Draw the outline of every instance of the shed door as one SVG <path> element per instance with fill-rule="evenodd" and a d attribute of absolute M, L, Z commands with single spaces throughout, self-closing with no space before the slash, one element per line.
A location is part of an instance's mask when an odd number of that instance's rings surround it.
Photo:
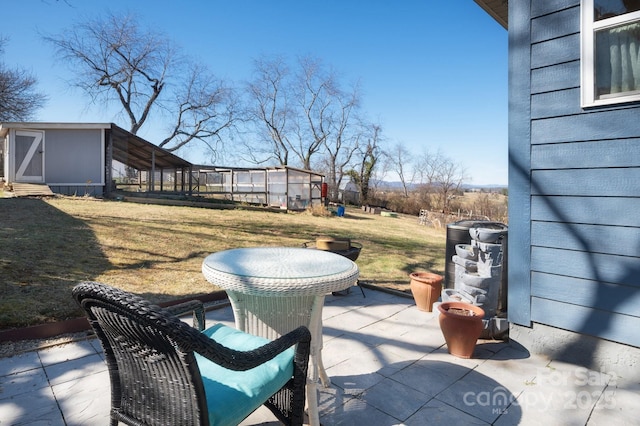
<path fill-rule="evenodd" d="M 15 157 L 16 171 L 15 182 L 25 182 L 44 183 L 44 132 L 36 131 L 16 131 L 15 138 Z"/>

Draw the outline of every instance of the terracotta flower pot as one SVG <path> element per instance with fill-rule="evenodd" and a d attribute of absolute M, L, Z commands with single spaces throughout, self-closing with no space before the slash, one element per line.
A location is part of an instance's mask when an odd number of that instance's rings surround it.
<path fill-rule="evenodd" d="M 440 312 L 439 321 L 441 329 L 447 345 L 448 352 L 453 355 L 462 358 L 471 358 L 473 354 L 477 340 L 481 334 L 484 326 L 482 320 L 485 314 L 483 308 L 463 302 L 450 301 L 441 303 L 438 307 Z"/>
<path fill-rule="evenodd" d="M 415 272 L 410 274 L 410 288 L 416 304 L 419 310 L 429 312 L 431 312 L 433 303 L 437 301 L 440 296 L 442 289 L 443 276 L 429 272 Z"/>

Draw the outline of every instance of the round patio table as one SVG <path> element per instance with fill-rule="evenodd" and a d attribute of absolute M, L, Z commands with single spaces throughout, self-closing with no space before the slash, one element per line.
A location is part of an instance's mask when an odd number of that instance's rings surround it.
<path fill-rule="evenodd" d="M 307 386 L 307 399 L 310 423 L 319 426 L 316 386 L 319 377 L 324 387 L 329 386 L 330 382 L 323 365 L 321 356 L 322 344 L 322 311 L 326 293 L 344 290 L 356 284 L 359 274 L 357 264 L 345 257 L 333 252 L 290 247 L 255 247 L 226 250 L 211 254 L 204 259 L 201 270 L 209 282 L 226 290 L 233 309 L 236 327 L 240 330 L 272 340 L 302 325 L 308 327 L 312 335 L 310 356 L 312 373 Z"/>

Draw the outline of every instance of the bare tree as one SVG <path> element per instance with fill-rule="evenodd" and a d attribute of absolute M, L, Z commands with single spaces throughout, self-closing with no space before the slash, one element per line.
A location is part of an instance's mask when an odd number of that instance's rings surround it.
<path fill-rule="evenodd" d="M 444 212 L 450 212 L 450 207 L 451 199 L 460 188 L 465 178 L 465 171 L 461 164 L 455 162 L 451 159 L 447 157 L 439 156 L 440 160 L 437 165 L 438 173 L 438 193 L 441 205 Z"/>
<path fill-rule="evenodd" d="M 207 140 L 230 126 L 234 118 L 233 114 L 234 108 L 222 105 L 233 100 L 230 96 L 220 96 L 229 90 L 211 76 L 205 68 L 192 63 L 179 55 L 178 49 L 164 34 L 141 28 L 134 15 L 122 15 L 111 14 L 101 17 L 76 24 L 59 35 L 43 37 L 57 48 L 58 58 L 70 65 L 77 74 L 71 84 L 88 93 L 93 103 L 117 101 L 130 122 L 129 130 L 136 134 L 156 109 L 169 113 L 176 122 L 170 128 L 168 135 L 160 145 L 171 152 L 194 140 Z"/>
<path fill-rule="evenodd" d="M 296 141 L 291 147 L 292 151 L 296 154 L 303 168 L 310 169 L 312 157 L 323 147 L 333 127 L 339 100 L 342 95 L 336 85 L 335 76 L 331 73 L 326 71 L 318 59 L 302 58 L 299 61 L 299 71 L 295 88 L 295 98 L 298 108 L 298 113 L 295 117 L 295 127 Z"/>
<path fill-rule="evenodd" d="M 382 130 L 381 125 L 373 124 L 369 126 L 370 134 L 365 144 L 361 144 L 359 151 L 361 161 L 357 168 L 349 171 L 348 174 L 354 182 L 359 188 L 361 204 L 369 203 L 371 198 L 372 180 L 385 154 L 381 147 L 382 139 Z"/>
<path fill-rule="evenodd" d="M 254 61 L 254 80 L 248 84 L 247 89 L 250 100 L 249 112 L 258 130 L 261 144 L 257 146 L 249 146 L 247 150 L 253 162 L 258 163 L 269 161 L 270 158 L 274 158 L 283 166 L 289 164 L 290 141 L 289 137 L 293 112 L 290 105 L 291 90 L 289 69 L 281 56 L 272 59 L 262 58 Z"/>
<path fill-rule="evenodd" d="M 363 124 L 359 123 L 356 114 L 359 104 L 358 92 L 355 89 L 349 96 L 343 95 L 335 100 L 339 105 L 331 121 L 327 124 L 330 128 L 323 144 L 325 153 L 324 157 L 326 165 L 325 170 L 328 186 L 329 198 L 335 201 L 338 199 L 338 192 L 347 169 L 352 164 L 354 157 L 360 146 L 361 140 L 365 138 L 365 128 Z"/>
<path fill-rule="evenodd" d="M 444 212 L 448 212 L 452 196 L 459 190 L 465 178 L 465 171 L 462 165 L 454 161 L 439 151 L 434 154 L 424 151 L 416 164 L 420 166 L 417 170 L 421 184 L 421 191 L 435 194 L 436 202 L 437 206 Z"/>
<path fill-rule="evenodd" d="M 359 107 L 359 97 L 357 89 L 347 92 L 341 90 L 337 77 L 317 59 L 307 57 L 298 59 L 293 72 L 282 56 L 271 58 L 262 58 L 254 62 L 254 78 L 247 86 L 250 102 L 249 111 L 259 136 L 258 144 L 248 146 L 247 153 L 253 162 L 260 163 L 275 159 L 282 165 L 292 165 L 311 170 L 314 163 L 326 168 L 333 198 L 337 195 L 337 186 L 342 178 L 344 168 L 348 165 L 358 140 L 356 111 Z"/>
<path fill-rule="evenodd" d="M 430 166 L 432 159 L 431 160 L 432 155 L 427 149 L 423 149 L 420 153 L 418 153 L 414 159 L 414 173 L 415 183 L 421 186 L 430 186 L 435 181 L 434 170 Z"/>
<path fill-rule="evenodd" d="M 47 99 L 45 95 L 36 90 L 37 81 L 35 77 L 25 70 L 18 67 L 11 69 L 7 67 L 4 63 L 0 63 L 0 121 L 20 121 L 32 119 L 37 110 L 43 107 Z M 0 53 L 3 53 L 3 48 L 8 39 L 0 38 Z"/>
<path fill-rule="evenodd" d="M 238 102 L 235 91 L 213 75 L 203 64 L 191 63 L 188 73 L 175 93 L 174 105 L 176 105 L 174 123 L 169 129 L 168 136 L 159 143 L 160 148 L 171 144 L 171 150 L 175 150 L 195 140 L 203 142 L 213 154 L 219 150 L 215 143 L 222 143 L 221 137 L 224 131 L 233 127 L 238 115 Z"/>
<path fill-rule="evenodd" d="M 411 173 L 412 165 L 411 153 L 409 151 L 403 143 L 398 142 L 388 154 L 388 159 L 391 169 L 397 173 L 403 188 L 403 194 L 405 198 L 409 198 L 409 191 L 408 184 L 414 179 L 407 174 Z"/>

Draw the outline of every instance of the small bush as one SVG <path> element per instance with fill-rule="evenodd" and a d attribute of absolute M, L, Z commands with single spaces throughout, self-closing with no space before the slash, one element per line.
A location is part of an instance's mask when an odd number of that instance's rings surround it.
<path fill-rule="evenodd" d="M 332 212 L 324 207 L 323 205 L 315 205 L 308 207 L 305 211 L 305 213 L 312 215 L 310 216 L 321 217 L 328 217 L 332 215 Z"/>

